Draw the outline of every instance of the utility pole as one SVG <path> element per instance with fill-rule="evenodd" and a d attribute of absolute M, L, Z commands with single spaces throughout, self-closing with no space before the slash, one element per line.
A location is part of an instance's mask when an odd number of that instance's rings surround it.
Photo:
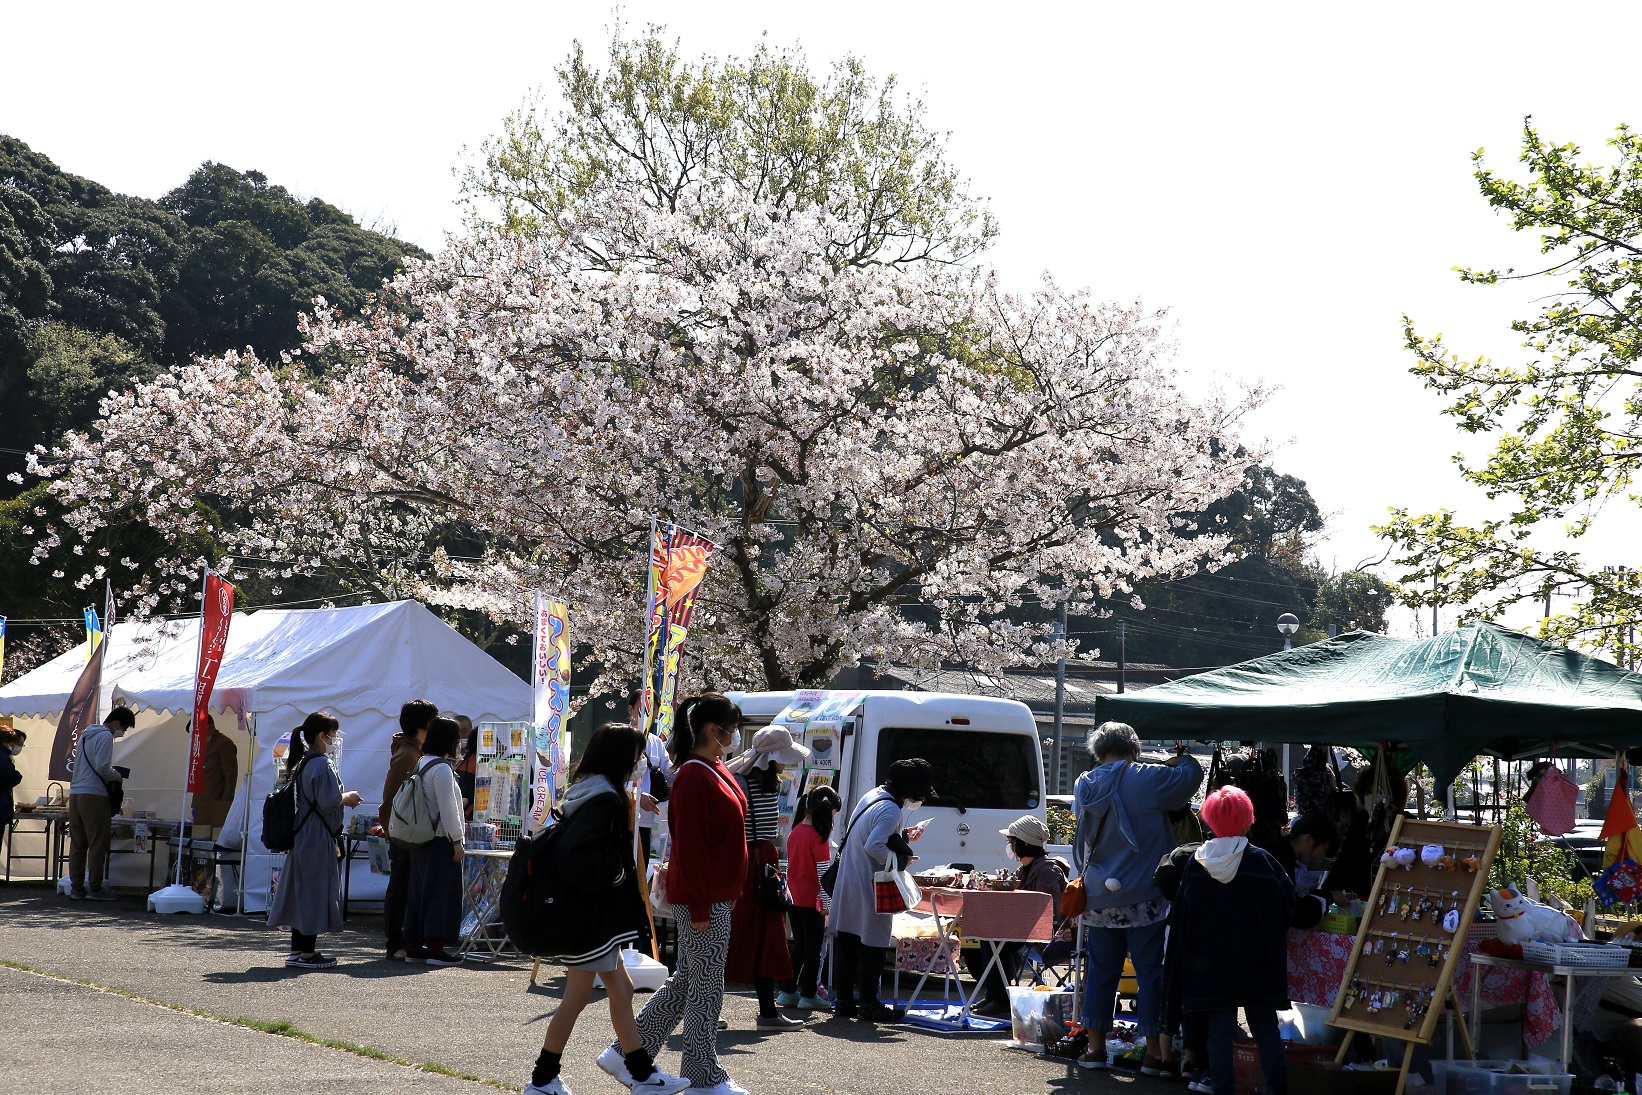
<path fill-rule="evenodd" d="M 1126 674 L 1125 629 L 1125 622 L 1120 619 L 1117 623 L 1118 649 L 1117 672 L 1117 693 L 1121 694 L 1125 692 Z"/>
<path fill-rule="evenodd" d="M 1060 606 L 1058 622 L 1055 629 L 1056 637 L 1061 649 L 1057 662 L 1052 755 L 1053 776 L 1052 783 L 1057 794 L 1062 792 L 1063 735 L 1066 662 L 1064 648 L 1067 638 L 1067 602 L 1063 600 Z"/>
<path fill-rule="evenodd" d="M 1432 616 L 1432 636 L 1435 637 L 1438 633 L 1438 608 L 1437 604 L 1438 576 L 1436 569 L 1434 567 L 1433 576 L 1433 593 Z"/>

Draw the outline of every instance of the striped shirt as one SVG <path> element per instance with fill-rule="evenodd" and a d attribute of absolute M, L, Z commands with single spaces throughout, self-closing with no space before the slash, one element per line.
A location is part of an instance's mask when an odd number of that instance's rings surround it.
<path fill-rule="evenodd" d="M 745 827 L 746 838 L 749 843 L 758 840 L 777 841 L 779 834 L 779 793 L 761 791 L 744 783 L 749 801 Z"/>

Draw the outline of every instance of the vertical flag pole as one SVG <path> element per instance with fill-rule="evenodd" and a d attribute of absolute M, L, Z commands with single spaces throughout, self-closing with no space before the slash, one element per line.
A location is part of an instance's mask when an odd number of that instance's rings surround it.
<path fill-rule="evenodd" d="M 188 773 L 185 771 L 181 810 L 177 830 L 178 843 L 173 885 L 180 887 L 184 844 L 184 834 L 187 824 L 187 808 L 189 793 Z M 195 664 L 197 672 L 203 656 L 205 640 L 205 632 L 204 627 L 207 608 L 208 583 L 211 569 L 206 565 L 202 577 L 198 642 Z M 190 746 L 190 755 L 192 755 L 192 743 L 195 730 L 191 721 L 189 734 Z"/>

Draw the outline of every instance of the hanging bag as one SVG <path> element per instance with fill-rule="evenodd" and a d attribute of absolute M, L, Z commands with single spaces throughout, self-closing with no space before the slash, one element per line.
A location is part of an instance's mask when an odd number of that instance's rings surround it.
<path fill-rule="evenodd" d="M 1345 789 L 1333 748 L 1326 744 L 1314 744 L 1309 750 L 1302 765 L 1293 775 L 1292 784 L 1296 811 L 1302 815 L 1310 812 L 1332 810 L 1336 801 L 1334 796 Z"/>
<path fill-rule="evenodd" d="M 1539 775 L 1525 801 L 1526 812 L 1539 826 L 1542 833 L 1548 836 L 1561 836 L 1575 829 L 1575 807 L 1582 789 L 1553 764 L 1549 764 Z"/>
<path fill-rule="evenodd" d="M 874 877 L 875 911 L 880 914 L 892 914 L 905 912 L 916 906 L 921 899 L 921 892 L 907 871 L 895 869 L 876 871 Z"/>

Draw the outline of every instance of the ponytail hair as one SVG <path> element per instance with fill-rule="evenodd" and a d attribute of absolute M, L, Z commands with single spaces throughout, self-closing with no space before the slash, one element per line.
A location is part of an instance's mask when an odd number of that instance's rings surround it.
<path fill-rule="evenodd" d="M 733 729 L 743 720 L 740 707 L 719 692 L 707 692 L 686 698 L 677 707 L 672 732 L 667 745 L 669 755 L 676 766 L 683 764 L 698 745 L 701 735 L 709 724 Z"/>
<path fill-rule="evenodd" d="M 316 712 L 309 715 L 301 726 L 292 731 L 289 749 L 285 758 L 286 771 L 294 771 L 304 758 L 312 746 L 315 738 L 326 733 L 334 734 L 339 727 L 339 722 L 335 717 L 327 712 Z"/>
<path fill-rule="evenodd" d="M 819 786 L 799 799 L 793 822 L 794 826 L 807 820 L 813 829 L 823 838 L 830 838 L 834 827 L 835 812 L 843 806 L 840 795 L 830 786 Z"/>

